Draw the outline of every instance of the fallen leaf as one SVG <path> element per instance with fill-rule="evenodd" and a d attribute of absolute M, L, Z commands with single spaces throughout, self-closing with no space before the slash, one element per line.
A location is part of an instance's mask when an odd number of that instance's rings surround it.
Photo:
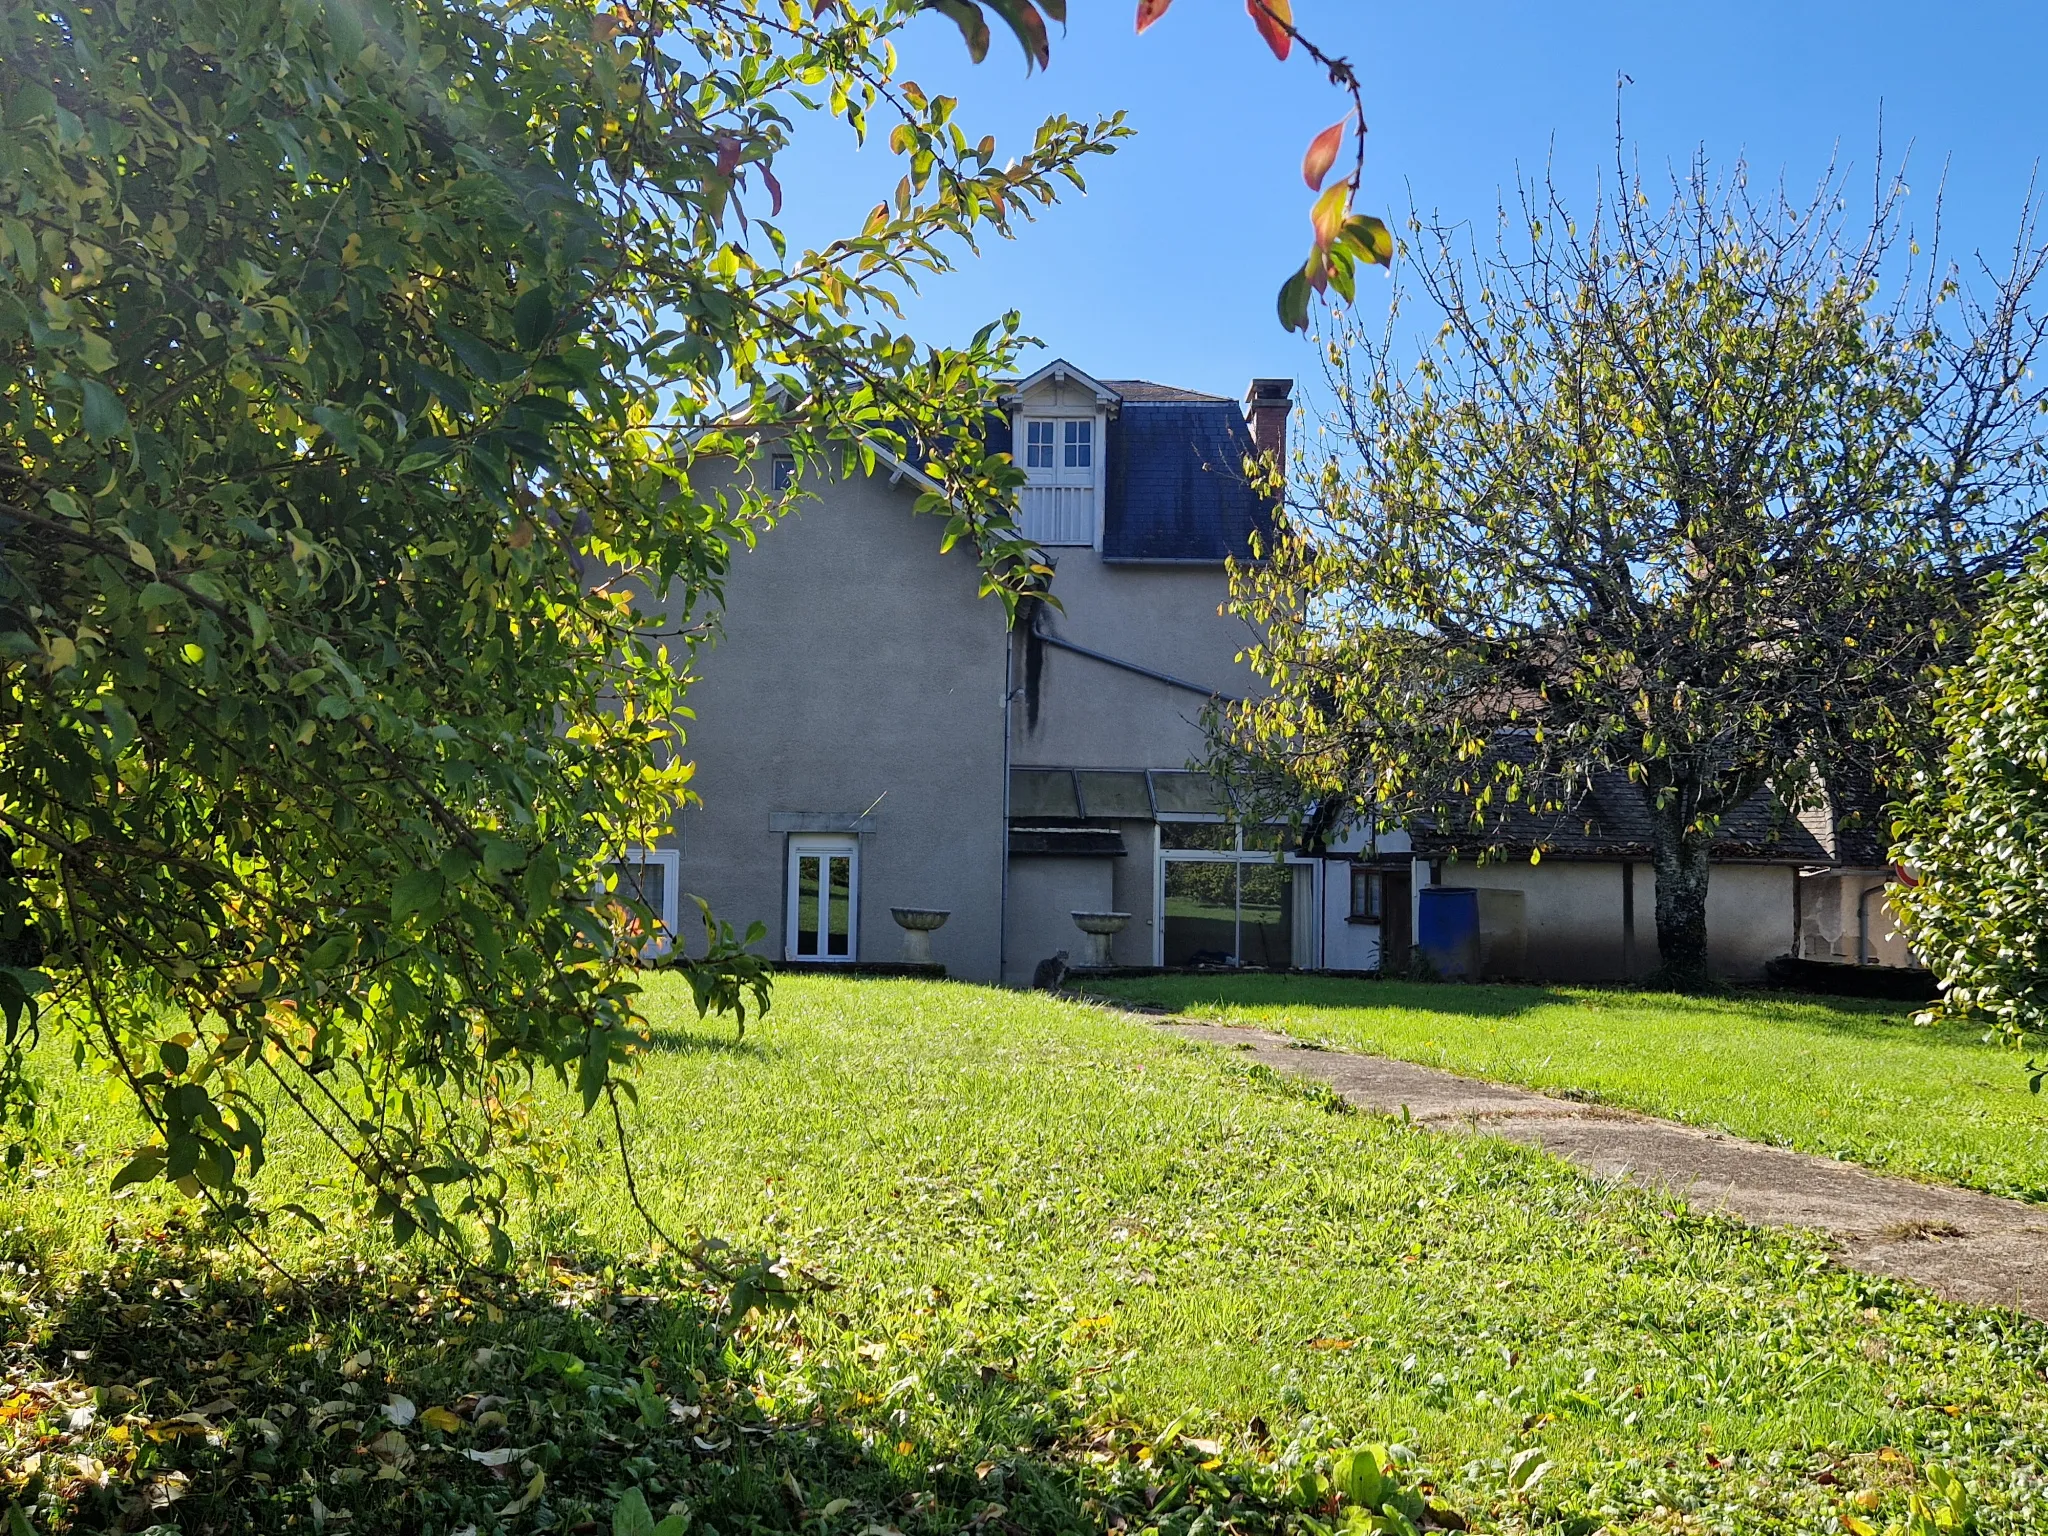
<path fill-rule="evenodd" d="M 400 1428 L 410 1426 L 418 1415 L 417 1407 L 411 1400 L 403 1396 L 395 1394 L 388 1398 L 383 1414 L 391 1423 Z"/>
<path fill-rule="evenodd" d="M 488 1467 L 503 1467 L 526 1455 L 531 1447 L 504 1447 L 491 1450 L 466 1449 L 463 1453 L 466 1458 Z"/>
<path fill-rule="evenodd" d="M 546 1483 L 545 1469 L 535 1471 L 524 1492 L 517 1498 L 498 1512 L 501 1518 L 513 1516 L 522 1513 L 538 1501 L 544 1491 Z"/>
<path fill-rule="evenodd" d="M 433 1406 L 423 1411 L 419 1416 L 419 1421 L 422 1426 L 446 1434 L 456 1433 L 461 1427 L 461 1420 L 455 1413 L 445 1407 Z"/>

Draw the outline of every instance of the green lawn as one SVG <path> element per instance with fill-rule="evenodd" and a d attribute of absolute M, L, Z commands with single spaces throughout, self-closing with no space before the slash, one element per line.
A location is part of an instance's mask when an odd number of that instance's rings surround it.
<path fill-rule="evenodd" d="M 1759 993 L 1713 1000 L 1582 988 L 1439 985 L 1278 976 L 1166 976 L 1089 984 L 1094 992 L 1228 1023 L 1258 1025 L 1330 1047 L 1396 1057 L 1470 1075 L 1594 1099 L 1909 1176 L 2048 1201 L 2048 1098 L 2030 1094 L 2022 1057 L 1983 1042 L 1983 1031 L 1955 1023 L 1916 1026 L 1909 1006 Z"/>
<path fill-rule="evenodd" d="M 654 1261 L 597 1129 L 560 1115 L 568 1179 L 536 1218 L 518 1285 L 450 1276 L 346 1221 L 324 1240 L 279 1223 L 266 1238 L 283 1264 L 315 1275 L 304 1295 L 187 1229 L 174 1200 L 102 1193 L 133 1130 L 96 1081 L 72 1080 L 62 1105 L 65 1154 L 1 1191 L 0 1312 L 11 1341 L 0 1396 L 0 1473 L 43 1531 L 108 1529 L 505 1532 L 608 1530 L 613 1499 L 629 1486 L 688 1512 L 699 1536 L 768 1529 L 824 1536 L 1113 1530 L 1179 1536 L 1316 1530 L 1332 1507 L 1295 1473 L 1334 1447 L 1397 1443 L 1439 1500 L 1494 1531 L 1821 1532 L 1903 1519 L 1909 1492 L 1950 1469 L 1976 1493 L 1982 1533 L 2040 1529 L 2048 1424 L 2048 1328 L 1836 1270 L 1813 1240 L 1744 1229 L 1498 1141 L 1428 1135 L 1101 1010 L 951 984 L 783 979 L 774 1011 L 736 1048 L 694 1020 L 685 989 L 659 981 L 638 1129 L 641 1181 L 670 1223 L 777 1250 L 837 1287 L 724 1340 L 696 1291 Z M 305 1147 L 286 1147 L 265 1180 L 340 1216 L 342 1183 Z M 403 1428 L 377 1412 L 396 1393 L 417 1413 Z"/>

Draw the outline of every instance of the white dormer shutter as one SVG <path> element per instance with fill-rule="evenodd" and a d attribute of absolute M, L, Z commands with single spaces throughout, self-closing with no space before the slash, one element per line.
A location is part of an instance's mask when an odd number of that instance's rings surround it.
<path fill-rule="evenodd" d="M 1030 416 L 1018 422 L 1027 483 L 1022 494 L 1022 530 L 1026 538 L 1039 545 L 1090 545 L 1095 540 L 1097 471 L 1100 458 L 1099 430 L 1095 416 Z"/>

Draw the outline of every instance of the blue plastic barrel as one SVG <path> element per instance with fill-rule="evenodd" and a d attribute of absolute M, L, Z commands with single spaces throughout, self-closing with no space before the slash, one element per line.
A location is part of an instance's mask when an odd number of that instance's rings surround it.
<path fill-rule="evenodd" d="M 1480 930 L 1478 892 L 1475 888 L 1428 886 L 1418 892 L 1417 944 L 1433 974 L 1443 979 L 1477 979 L 1481 970 Z"/>

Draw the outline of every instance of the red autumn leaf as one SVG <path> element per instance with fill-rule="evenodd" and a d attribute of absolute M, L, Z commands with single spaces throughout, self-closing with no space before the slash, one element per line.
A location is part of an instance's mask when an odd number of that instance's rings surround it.
<path fill-rule="evenodd" d="M 780 184 L 767 164 L 763 163 L 759 168 L 772 200 L 771 217 L 778 216 L 782 210 L 783 196 Z"/>
<path fill-rule="evenodd" d="M 1173 0 L 1138 0 L 1136 19 L 1136 31 L 1141 33 L 1165 14 Z"/>
<path fill-rule="evenodd" d="M 591 18 L 590 29 L 594 40 L 601 44 L 610 42 L 620 29 L 620 22 L 616 15 L 608 14 L 600 14 Z"/>
<path fill-rule="evenodd" d="M 1348 119 L 1332 125 L 1318 134 L 1312 142 L 1304 158 L 1302 170 L 1305 181 L 1311 190 L 1320 190 L 1323 182 L 1330 170 L 1341 147 Z"/>
<path fill-rule="evenodd" d="M 739 163 L 743 148 L 741 141 L 732 135 L 721 135 L 715 140 L 717 153 L 716 168 L 719 175 L 725 177 L 732 176 Z"/>
<path fill-rule="evenodd" d="M 1291 47 L 1291 0 L 1246 0 L 1246 7 L 1260 33 L 1277 58 L 1284 61 L 1288 57 Z"/>

